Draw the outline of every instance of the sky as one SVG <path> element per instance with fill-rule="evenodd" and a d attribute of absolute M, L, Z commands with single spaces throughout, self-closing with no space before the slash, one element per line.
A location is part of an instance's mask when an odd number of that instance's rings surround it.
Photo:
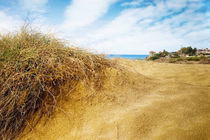
<path fill-rule="evenodd" d="M 210 48 L 210 0 L 0 0 L 0 34 L 17 31 L 24 23 L 25 21 L 29 21 L 34 28 L 44 33 L 53 33 L 56 37 L 64 39 L 71 45 L 77 46 L 96 53 L 113 54 L 148 54 L 150 50 L 157 51 L 161 51 L 164 49 L 170 51 L 174 51 L 186 46 L 190 46 L 198 48 Z"/>

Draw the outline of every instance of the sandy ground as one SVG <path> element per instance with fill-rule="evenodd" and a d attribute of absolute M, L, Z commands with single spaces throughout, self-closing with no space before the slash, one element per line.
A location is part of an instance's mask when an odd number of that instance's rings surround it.
<path fill-rule="evenodd" d="M 79 140 L 210 140 L 210 65 L 194 64 L 174 64 L 147 62 L 118 59 L 114 60 L 128 71 L 126 74 L 119 74 L 115 71 L 110 71 L 110 77 L 109 82 L 105 83 L 103 90 L 94 92 L 93 90 L 80 86 L 71 97 L 71 99 L 62 100 L 55 114 L 55 116 L 45 123 L 41 123 L 30 133 L 22 138 L 24 139 L 37 140 L 68 140 L 72 139 Z"/>

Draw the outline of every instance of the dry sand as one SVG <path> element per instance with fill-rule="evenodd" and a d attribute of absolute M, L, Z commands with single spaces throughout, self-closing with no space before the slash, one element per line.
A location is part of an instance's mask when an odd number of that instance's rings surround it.
<path fill-rule="evenodd" d="M 95 92 L 92 90 L 79 86 L 75 93 L 71 95 L 71 99 L 62 100 L 59 105 L 54 117 L 45 123 L 41 123 L 30 133 L 22 138 L 24 139 L 33 140 L 121 140 L 210 140 L 210 65 L 196 64 L 175 64 L 159 63 L 116 59 L 115 61 L 122 66 L 128 71 L 126 74 L 119 74 L 115 71 L 110 71 L 110 78 L 104 86 L 103 90 Z"/>

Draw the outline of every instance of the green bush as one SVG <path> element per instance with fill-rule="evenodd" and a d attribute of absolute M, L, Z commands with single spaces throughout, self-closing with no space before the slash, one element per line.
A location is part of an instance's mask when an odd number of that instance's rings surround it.
<path fill-rule="evenodd" d="M 190 46 L 186 47 L 184 47 L 179 50 L 181 52 L 185 54 L 189 54 L 191 56 L 195 55 L 197 50 L 196 48 L 193 48 Z"/>
<path fill-rule="evenodd" d="M 169 63 L 174 63 L 178 60 L 173 58 L 169 60 Z"/>
<path fill-rule="evenodd" d="M 200 59 L 203 60 L 208 59 L 206 56 L 200 56 Z"/>
<path fill-rule="evenodd" d="M 180 56 L 178 54 L 174 53 L 170 53 L 169 56 L 172 58 L 179 58 Z"/>
<path fill-rule="evenodd" d="M 160 56 L 156 55 L 155 56 L 149 57 L 148 61 L 149 60 L 155 60 L 160 58 Z"/>
<path fill-rule="evenodd" d="M 183 61 L 184 59 L 180 57 L 178 58 L 171 58 L 169 61 L 169 63 L 174 63 L 178 61 Z"/>
<path fill-rule="evenodd" d="M 189 61 L 200 61 L 201 58 L 197 56 L 193 56 L 195 57 L 186 57 L 186 60 Z"/>
<path fill-rule="evenodd" d="M 183 61 L 184 59 L 180 57 L 175 59 L 178 61 Z"/>

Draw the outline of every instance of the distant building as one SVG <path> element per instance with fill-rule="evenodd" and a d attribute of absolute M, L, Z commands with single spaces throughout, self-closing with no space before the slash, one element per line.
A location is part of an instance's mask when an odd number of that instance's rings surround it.
<path fill-rule="evenodd" d="M 150 57 L 153 57 L 155 53 L 154 51 L 150 51 L 149 54 Z"/>
<path fill-rule="evenodd" d="M 201 55 L 204 54 L 202 55 L 209 54 L 210 53 L 210 49 L 209 51 L 208 48 L 203 48 L 205 49 L 198 49 L 196 53 L 197 55 Z"/>

